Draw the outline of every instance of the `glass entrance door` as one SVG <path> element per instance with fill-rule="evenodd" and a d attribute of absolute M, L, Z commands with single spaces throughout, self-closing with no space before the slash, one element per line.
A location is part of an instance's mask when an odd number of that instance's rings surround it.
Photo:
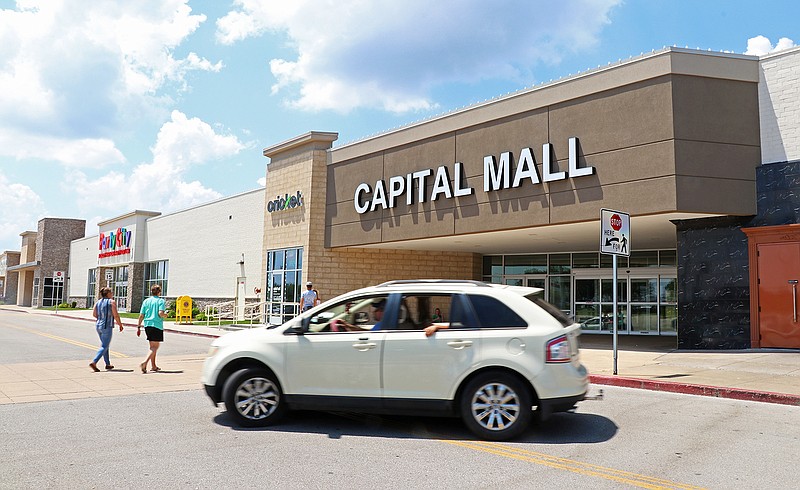
<path fill-rule="evenodd" d="M 506 285 L 530 287 L 544 289 L 545 300 L 547 300 L 546 279 L 546 275 L 521 275 L 517 276 L 506 276 L 504 282 Z"/>
<path fill-rule="evenodd" d="M 579 275 L 575 276 L 575 321 L 579 323 L 583 331 L 608 332 L 613 332 L 614 323 L 613 306 L 613 278 L 604 278 L 595 273 L 587 276 Z M 627 311 L 627 293 L 628 287 L 626 278 L 618 279 L 617 286 L 617 313 L 616 317 L 618 333 L 628 333 L 629 325 Z"/>
<path fill-rule="evenodd" d="M 128 266 L 121 266 L 114 269 L 112 284 L 108 287 L 112 288 L 115 301 L 119 310 L 122 311 L 127 311 L 128 279 Z"/>

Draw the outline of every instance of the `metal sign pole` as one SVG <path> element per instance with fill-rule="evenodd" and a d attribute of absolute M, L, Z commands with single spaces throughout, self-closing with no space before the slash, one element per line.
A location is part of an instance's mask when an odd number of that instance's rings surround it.
<path fill-rule="evenodd" d="M 613 321 L 613 375 L 617 375 L 618 371 L 617 369 L 618 349 L 617 341 L 618 339 L 618 313 L 617 315 L 618 307 L 617 287 L 618 281 L 618 260 L 617 255 L 613 255 L 612 258 L 613 269 L 612 282 L 612 289 L 613 309 L 612 313 Z"/>

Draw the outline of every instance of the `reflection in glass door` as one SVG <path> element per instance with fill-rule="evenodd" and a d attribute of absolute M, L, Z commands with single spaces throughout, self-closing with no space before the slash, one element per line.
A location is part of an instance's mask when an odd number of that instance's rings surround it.
<path fill-rule="evenodd" d="M 523 286 L 535 288 L 539 288 L 544 290 L 544 299 L 548 301 L 546 286 L 546 275 L 522 275 L 518 276 L 506 276 L 503 284 L 515 286 Z"/>
<path fill-rule="evenodd" d="M 115 267 L 112 283 L 108 286 L 112 288 L 114 298 L 119 311 L 127 311 L 128 276 L 128 266 Z"/>
<path fill-rule="evenodd" d="M 593 277 L 575 277 L 575 321 L 579 323 L 584 331 L 607 332 L 613 332 L 614 324 L 612 279 Z M 617 280 L 617 333 L 627 333 L 628 329 L 627 312 L 627 279 Z"/>

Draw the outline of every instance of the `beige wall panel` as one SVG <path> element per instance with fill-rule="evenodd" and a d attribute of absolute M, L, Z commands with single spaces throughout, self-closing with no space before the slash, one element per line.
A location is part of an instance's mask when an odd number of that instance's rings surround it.
<path fill-rule="evenodd" d="M 540 195 L 517 199 L 495 201 L 460 207 L 460 216 L 455 223 L 455 234 L 475 233 L 490 230 L 498 230 L 545 225 L 549 223 L 549 213 L 546 195 Z"/>
<path fill-rule="evenodd" d="M 450 133 L 396 148 L 387 149 L 384 153 L 384 173 L 383 178 L 388 181 L 391 176 L 403 175 L 425 169 L 431 169 L 435 172 L 437 167 L 444 165 L 452 170 L 455 159 L 455 136 Z"/>
<path fill-rule="evenodd" d="M 547 187 L 550 192 L 562 192 L 568 189 L 580 189 L 632 181 L 643 180 L 675 174 L 675 160 L 673 140 L 664 141 L 588 155 L 579 154 L 579 167 L 593 166 L 595 170 L 594 176 L 586 176 L 548 183 Z M 568 166 L 568 161 L 559 161 L 559 168 L 566 170 Z"/>
<path fill-rule="evenodd" d="M 760 146 L 760 139 L 758 97 L 758 88 L 756 83 L 675 75 L 673 79 L 675 129 L 676 139 L 732 143 L 753 146 Z"/>
<path fill-rule="evenodd" d="M 636 215 L 653 214 L 676 211 L 675 178 L 671 176 L 651 179 L 646 181 L 638 181 L 609 185 L 594 190 L 602 193 L 593 199 L 580 200 L 575 198 L 572 192 L 556 193 L 551 194 L 550 223 L 555 224 L 593 220 L 598 220 L 601 208 L 606 208 L 631 212 L 635 211 Z"/>
<path fill-rule="evenodd" d="M 366 220 L 361 222 L 349 223 L 330 226 L 330 233 L 326 234 L 326 240 L 325 247 L 336 247 L 358 245 L 372 243 L 380 243 L 381 239 L 381 220 Z"/>
<path fill-rule="evenodd" d="M 750 215 L 756 213 L 756 186 L 754 181 L 713 178 L 677 176 L 677 193 L 678 211 L 685 212 L 716 213 L 734 215 Z"/>
<path fill-rule="evenodd" d="M 365 218 L 365 215 L 358 214 L 353 205 L 352 201 L 348 201 L 332 204 L 328 204 L 325 219 L 325 226 L 338 225 L 348 223 L 358 222 Z M 371 213 L 372 220 L 381 217 L 381 212 Z"/>
<path fill-rule="evenodd" d="M 373 189 L 376 181 L 383 178 L 383 153 L 377 153 L 364 158 L 355 159 L 341 164 L 327 166 L 327 203 L 337 202 L 352 201 L 356 187 L 362 182 L 367 182 Z"/>
<path fill-rule="evenodd" d="M 533 150 L 537 164 L 541 164 L 541 153 L 542 145 L 548 142 L 548 121 L 546 109 L 540 109 L 505 118 L 477 125 L 458 131 L 456 138 L 456 149 L 455 160 L 463 164 L 465 174 L 469 177 L 478 176 L 482 178 L 483 172 L 483 161 L 485 156 L 493 155 L 497 161 L 502 152 L 510 151 L 514 156 L 514 163 L 516 163 L 521 149 L 529 147 Z"/>
<path fill-rule="evenodd" d="M 676 173 L 680 175 L 715 177 L 755 181 L 755 170 L 760 164 L 760 148 L 756 146 L 749 146 L 698 141 L 675 140 L 676 161 Z"/>
<path fill-rule="evenodd" d="M 568 157 L 568 137 L 579 137 L 582 154 L 591 155 L 607 151 L 667 140 L 673 138 L 672 103 L 672 94 L 668 77 L 661 77 L 596 94 L 553 106 L 550 112 L 550 141 L 553 145 L 555 157 L 560 160 Z"/>
<path fill-rule="evenodd" d="M 383 242 L 423 238 L 452 235 L 454 229 L 455 209 L 451 208 L 447 210 L 422 212 L 414 214 L 397 215 L 384 218 L 381 227 Z"/>

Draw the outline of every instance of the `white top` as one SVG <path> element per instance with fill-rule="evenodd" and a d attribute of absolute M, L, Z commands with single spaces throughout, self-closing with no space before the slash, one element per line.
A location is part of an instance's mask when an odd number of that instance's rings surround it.
<path fill-rule="evenodd" d="M 302 306 L 314 306 L 316 299 L 316 292 L 313 290 L 306 290 L 301 294 L 302 302 Z"/>

